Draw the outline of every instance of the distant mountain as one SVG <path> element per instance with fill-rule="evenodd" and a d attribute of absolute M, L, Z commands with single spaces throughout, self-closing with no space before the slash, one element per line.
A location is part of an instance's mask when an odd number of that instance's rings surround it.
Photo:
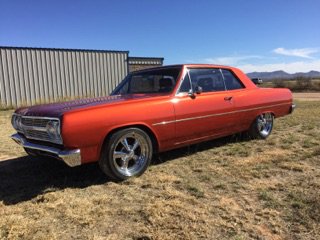
<path fill-rule="evenodd" d="M 279 71 L 267 72 L 257 72 L 247 73 L 247 76 L 251 78 L 260 78 L 264 80 L 279 79 L 290 79 L 299 77 L 312 78 L 320 78 L 320 72 L 316 71 L 310 71 L 306 73 L 299 72 L 292 74 L 290 74 L 284 71 L 280 70 Z"/>

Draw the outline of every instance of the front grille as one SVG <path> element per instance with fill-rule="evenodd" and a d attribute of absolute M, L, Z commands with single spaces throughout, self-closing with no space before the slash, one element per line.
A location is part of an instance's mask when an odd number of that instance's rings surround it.
<path fill-rule="evenodd" d="M 50 121 L 49 119 L 32 118 L 28 118 L 22 117 L 22 124 L 26 126 L 30 126 L 41 127 L 45 128 L 49 120 Z"/>
<path fill-rule="evenodd" d="M 62 140 L 60 134 L 59 135 L 59 136 L 50 135 L 47 131 L 47 124 L 50 122 L 58 122 L 59 128 L 60 126 L 60 120 L 56 118 L 36 117 L 21 116 L 21 130 L 23 134 L 24 134 L 26 138 L 31 139 L 50 142 L 53 143 L 58 144 L 62 144 Z"/>
<path fill-rule="evenodd" d="M 25 134 L 27 138 L 39 139 L 43 140 L 50 141 L 50 137 L 48 133 L 43 131 L 32 130 L 26 129 L 25 131 L 24 129 L 24 134 Z"/>

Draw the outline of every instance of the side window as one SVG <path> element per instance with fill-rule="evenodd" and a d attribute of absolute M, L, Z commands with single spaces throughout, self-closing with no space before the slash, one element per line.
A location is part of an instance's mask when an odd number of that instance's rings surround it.
<path fill-rule="evenodd" d="M 127 94 L 129 85 L 129 84 L 128 80 L 122 87 L 122 88 L 119 89 L 116 94 L 118 94 L 122 95 Z"/>
<path fill-rule="evenodd" d="M 208 68 L 210 69 L 190 69 L 190 73 L 191 81 L 194 89 L 197 86 L 201 87 L 203 92 L 208 92 L 225 91 L 226 89 L 223 77 L 221 73 L 220 69 Z"/>
<path fill-rule="evenodd" d="M 227 90 L 231 90 L 240 89 L 244 88 L 244 86 L 241 82 L 230 70 L 222 69 L 222 73 L 225 81 L 226 87 Z"/>
<path fill-rule="evenodd" d="M 189 91 L 191 88 L 189 76 L 189 74 L 187 73 L 184 78 L 179 90 L 179 94 L 181 91 L 182 93 L 186 92 L 190 92 Z"/>
<path fill-rule="evenodd" d="M 154 81 L 149 80 L 148 77 L 149 76 L 135 75 L 137 76 L 133 76 L 130 82 L 130 93 L 150 92 L 153 92 L 154 88 Z"/>

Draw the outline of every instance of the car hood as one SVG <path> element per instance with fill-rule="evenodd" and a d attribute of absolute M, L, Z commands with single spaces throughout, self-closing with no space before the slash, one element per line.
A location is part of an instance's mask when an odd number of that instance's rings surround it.
<path fill-rule="evenodd" d="M 95 98 L 91 98 L 76 100 L 65 102 L 38 105 L 27 107 L 17 109 L 15 113 L 25 116 L 30 116 L 53 117 L 60 117 L 66 112 L 82 108 L 85 108 L 100 105 L 112 104 L 125 101 L 142 98 L 148 98 L 155 95 L 141 94 L 134 94 L 132 95 L 127 95 L 121 96 L 121 95 L 101 97 Z"/>

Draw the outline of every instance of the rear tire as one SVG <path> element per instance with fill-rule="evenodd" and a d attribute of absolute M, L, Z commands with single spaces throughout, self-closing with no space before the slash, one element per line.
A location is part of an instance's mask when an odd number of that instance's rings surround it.
<path fill-rule="evenodd" d="M 272 114 L 273 113 L 263 113 L 258 116 L 252 124 L 248 132 L 250 137 L 258 139 L 266 139 L 271 133 L 273 128 L 273 124 L 274 118 Z"/>
<path fill-rule="evenodd" d="M 153 152 L 152 142 L 148 134 L 142 130 L 138 128 L 129 128 L 127 129 L 119 130 L 111 135 L 104 144 L 102 150 L 101 156 L 99 162 L 100 167 L 105 174 L 113 181 L 121 181 L 135 176 L 139 176 L 145 172 L 150 163 L 152 158 Z"/>

